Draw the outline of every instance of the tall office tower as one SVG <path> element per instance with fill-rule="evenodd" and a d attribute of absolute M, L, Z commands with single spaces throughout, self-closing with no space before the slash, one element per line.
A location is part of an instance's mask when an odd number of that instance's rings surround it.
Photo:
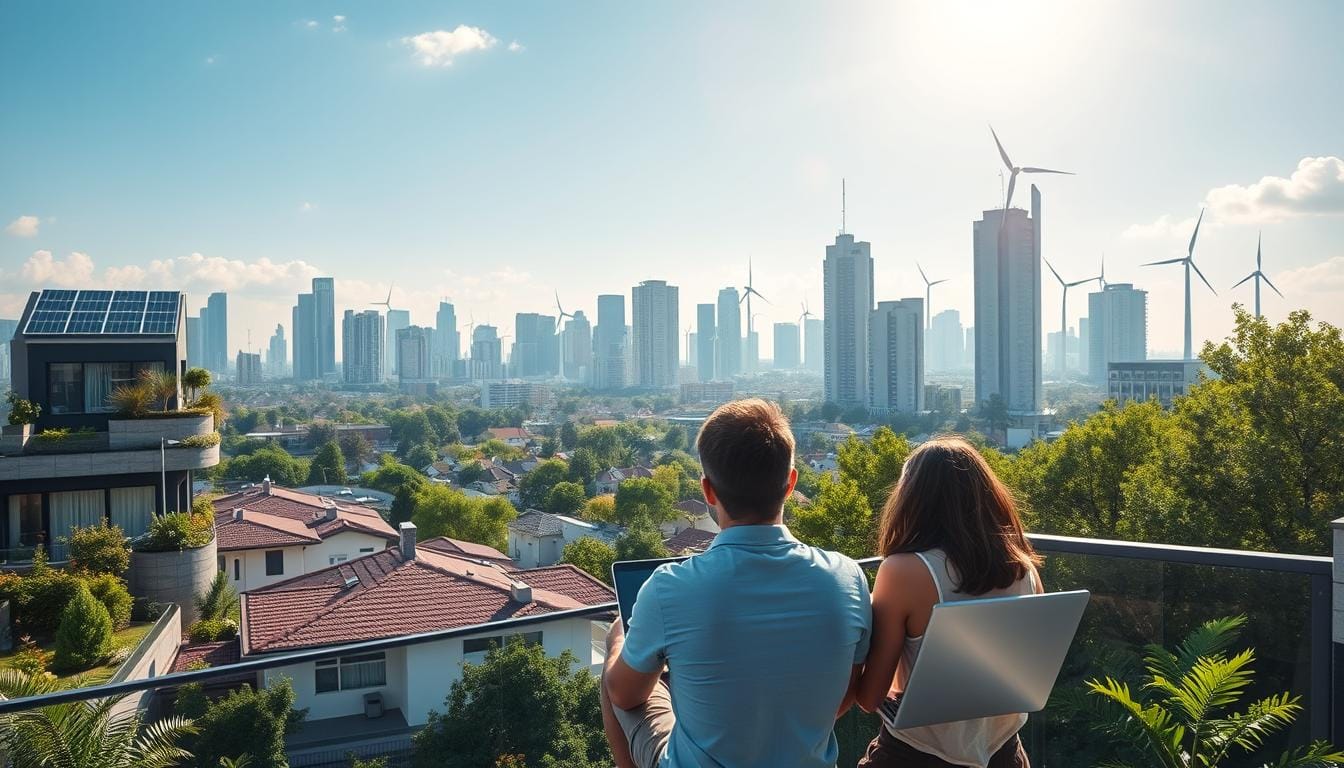
<path fill-rule="evenodd" d="M 907 298 L 896 301 L 883 301 L 870 313 L 868 406 L 871 413 L 881 415 L 892 413 L 916 413 L 924 409 L 924 298 Z"/>
<path fill-rule="evenodd" d="M 975 354 L 976 350 L 975 341 L 975 330 L 974 325 L 966 328 L 965 333 L 964 356 L 963 368 L 971 370 L 975 369 Z"/>
<path fill-rule="evenodd" d="M 947 372 L 962 369 L 965 357 L 964 334 L 959 311 L 949 308 L 937 314 L 931 319 L 927 337 L 926 353 L 927 371 Z"/>
<path fill-rule="evenodd" d="M 873 267 L 870 242 L 856 241 L 852 235 L 840 233 L 833 244 L 827 246 L 824 264 L 824 397 L 826 401 L 844 406 L 867 405 L 869 314 L 874 308 Z"/>
<path fill-rule="evenodd" d="M 457 327 L 454 305 L 445 301 L 441 301 L 438 308 L 434 333 L 434 346 L 432 360 L 433 375 L 437 378 L 451 378 L 453 374 L 453 365 L 460 355 L 460 337 Z"/>
<path fill-rule="evenodd" d="M 1041 195 L 1035 184 L 1031 188 L 1031 215 L 1019 208 L 1008 209 L 1005 221 L 1002 209 L 984 211 L 982 220 L 973 223 L 975 324 L 976 330 L 975 395 L 977 401 L 984 402 L 997 393 L 1013 415 L 1039 414 L 1042 400 L 1041 243 Z"/>
<path fill-rule="evenodd" d="M 1082 375 L 1087 376 L 1090 369 L 1089 363 L 1090 335 L 1090 320 L 1086 317 L 1082 317 L 1079 321 L 1078 332 L 1079 330 L 1078 345 L 1078 370 Z"/>
<path fill-rule="evenodd" d="M 601 390 L 620 389 L 626 387 L 626 344 L 625 299 L 623 295 L 598 295 L 597 300 L 597 321 L 593 336 L 593 347 L 594 365 L 592 381 L 595 388 Z"/>
<path fill-rule="evenodd" d="M 1074 327 L 1070 326 L 1062 336 L 1060 331 L 1047 332 L 1044 364 L 1053 375 L 1063 377 L 1069 370 L 1077 367 L 1078 344 L 1079 339 Z M 1062 341 L 1064 346 L 1065 370 L 1059 370 L 1060 345 Z"/>
<path fill-rule="evenodd" d="M 1135 289 L 1131 283 L 1110 283 L 1102 291 L 1089 294 L 1089 312 L 1088 369 L 1091 380 L 1102 386 L 1108 386 L 1108 364 L 1116 362 L 1139 362 L 1147 359 L 1147 292 Z"/>
<path fill-rule="evenodd" d="M 717 303 L 716 350 L 716 379 L 728 380 L 742 372 L 743 350 L 740 299 L 738 292 L 735 288 L 730 287 L 719 290 Z"/>
<path fill-rule="evenodd" d="M 716 341 L 716 309 L 714 303 L 697 304 L 697 325 L 693 364 L 697 365 L 699 381 L 710 381 L 717 378 L 715 349 Z"/>
<path fill-rule="evenodd" d="M 335 357 L 335 316 L 334 279 L 329 277 L 320 277 L 312 279 L 312 291 L 314 298 L 314 317 L 315 347 L 317 359 L 317 379 L 338 374 Z"/>
<path fill-rule="evenodd" d="M 537 377 L 544 374 L 542 359 L 542 327 L 541 316 L 537 313 L 516 313 L 515 318 L 515 331 L 510 362 L 513 375 L 520 377 Z"/>
<path fill-rule="evenodd" d="M 774 323 L 773 328 L 773 367 L 777 370 L 792 370 L 800 368 L 801 364 L 800 353 L 800 340 L 799 325 L 792 323 Z"/>
<path fill-rule="evenodd" d="M 283 325 L 277 323 L 274 334 L 270 337 L 267 356 L 267 365 L 269 376 L 273 378 L 284 378 L 287 361 L 286 356 L 286 342 Z"/>
<path fill-rule="evenodd" d="M 0 386 L 9 387 L 12 376 L 12 362 L 10 342 L 17 331 L 18 320 L 0 319 Z"/>
<path fill-rule="evenodd" d="M 433 373 L 431 356 L 432 352 L 434 331 L 430 328 L 412 325 L 397 332 L 397 343 L 398 347 L 397 358 L 399 362 L 398 380 L 402 383 L 426 381 L 432 379 Z"/>
<path fill-rule="evenodd" d="M 679 289 L 661 280 L 647 280 L 632 288 L 633 350 L 636 367 L 635 381 L 641 386 L 664 387 L 678 384 L 679 362 Z"/>
<path fill-rule="evenodd" d="M 352 310 L 345 310 L 342 325 L 342 350 L 343 380 L 350 384 L 379 384 L 383 379 L 382 365 L 384 358 L 384 318 L 377 310 L 366 310 L 357 313 Z"/>
<path fill-rule="evenodd" d="M 473 329 L 470 366 L 470 377 L 475 380 L 499 379 L 503 377 L 502 362 L 502 344 L 495 327 L 490 325 L 478 325 Z"/>
<path fill-rule="evenodd" d="M 188 316 L 185 323 L 188 366 L 194 368 L 204 366 L 203 351 L 203 334 L 200 317 L 194 317 Z"/>
<path fill-rule="evenodd" d="M 803 319 L 804 366 L 809 371 L 819 373 L 824 371 L 824 323 L 821 318 L 809 317 Z"/>
<path fill-rule="evenodd" d="M 251 353 L 238 350 L 236 357 L 235 367 L 236 373 L 236 384 L 241 386 L 256 385 L 262 382 L 261 354 L 257 353 Z"/>
<path fill-rule="evenodd" d="M 563 334 L 563 375 L 568 381 L 581 382 L 588 381 L 592 368 L 593 344 L 591 324 L 582 310 L 577 310 L 566 322 Z"/>
<path fill-rule="evenodd" d="M 315 298 L 312 293 L 297 295 L 297 302 L 292 311 L 292 357 L 293 377 L 297 382 L 312 381 L 320 378 L 316 345 L 315 314 Z"/>
<path fill-rule="evenodd" d="M 559 375 L 561 362 L 561 345 L 555 316 L 541 315 L 538 321 L 538 333 L 539 353 L 538 358 L 542 376 L 553 377 Z"/>
<path fill-rule="evenodd" d="M 396 337 L 397 331 L 410 326 L 410 315 L 408 310 L 388 309 L 386 316 L 386 340 L 384 350 L 384 362 L 383 373 L 386 378 L 394 378 L 399 371 L 397 358 Z"/>
<path fill-rule="evenodd" d="M 228 344 L 227 325 L 228 321 L 227 296 L 224 292 L 214 292 L 208 297 L 207 304 L 200 312 L 200 325 L 202 336 L 202 349 L 203 367 L 219 375 L 227 374 L 229 369 L 228 360 Z"/>

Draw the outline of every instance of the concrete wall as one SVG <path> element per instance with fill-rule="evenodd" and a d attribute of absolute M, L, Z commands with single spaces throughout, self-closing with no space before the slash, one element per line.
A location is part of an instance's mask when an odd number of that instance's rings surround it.
<path fill-rule="evenodd" d="M 213 415 L 207 414 L 170 418 L 126 419 L 109 419 L 108 425 L 109 448 L 114 451 L 150 448 L 159 449 L 161 437 L 170 440 L 180 440 L 193 436 L 205 435 L 214 431 Z"/>
<path fill-rule="evenodd" d="M 218 569 L 216 543 L 213 538 L 206 547 L 178 552 L 132 552 L 128 580 L 131 593 L 148 601 L 177 604 L 182 610 L 181 625 L 187 628 L 198 619 L 194 603 L 195 596 L 208 589 Z"/>
<path fill-rule="evenodd" d="M 1344 661 L 1344 518 L 1332 521 L 1333 538 L 1332 636 L 1335 647 L 1335 656 Z"/>
<path fill-rule="evenodd" d="M 115 673 L 110 682 L 136 681 L 166 674 L 170 670 L 179 650 L 182 634 L 181 611 L 175 605 L 168 608 L 122 666 Z M 115 716 L 146 708 L 155 693 L 154 689 L 127 695 L 115 705 L 113 711 Z"/>
<path fill-rule="evenodd" d="M 35 455 L 0 457 L 0 481 L 12 481 L 36 479 L 82 477 L 97 475 L 115 475 L 152 472 L 205 469 L 219 464 L 220 449 L 218 445 L 205 448 L 192 448 L 174 447 L 161 454 L 157 446 L 151 450 L 109 451 L 97 451 L 82 453 Z"/>

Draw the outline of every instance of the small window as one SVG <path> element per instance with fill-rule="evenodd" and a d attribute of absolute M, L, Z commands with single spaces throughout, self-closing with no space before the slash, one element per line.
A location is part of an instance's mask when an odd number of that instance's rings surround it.
<path fill-rule="evenodd" d="M 265 564 L 267 576 L 283 575 L 284 571 L 284 555 L 283 550 L 273 550 L 265 552 Z"/>
<path fill-rule="evenodd" d="M 316 662 L 315 677 L 315 689 L 316 693 L 334 692 L 340 689 L 338 661 L 334 659 Z"/>
<path fill-rule="evenodd" d="M 50 363 L 48 367 L 48 405 L 51 414 L 83 413 L 85 402 L 83 376 L 83 365 L 79 363 Z"/>
<path fill-rule="evenodd" d="M 240 580 L 240 558 L 235 558 L 233 562 L 233 569 L 234 573 L 233 578 L 236 581 Z"/>
<path fill-rule="evenodd" d="M 543 641 L 543 634 L 540 630 L 536 632 L 524 633 L 510 637 L 511 642 L 521 640 L 524 644 L 536 646 L 541 646 Z"/>
<path fill-rule="evenodd" d="M 343 657 L 338 660 L 323 660 L 315 663 L 315 692 L 320 693 L 382 686 L 386 684 L 386 662 L 384 652 Z"/>
<path fill-rule="evenodd" d="M 498 647 L 503 639 L 499 636 L 493 636 L 491 637 L 467 639 L 463 641 L 463 651 L 464 655 L 476 653 L 485 653 L 492 647 Z"/>
<path fill-rule="evenodd" d="M 218 570 L 222 573 L 226 571 L 226 558 L 223 556 L 218 556 Z"/>
<path fill-rule="evenodd" d="M 360 553 L 372 553 L 375 551 L 373 547 L 364 547 L 359 550 Z"/>
<path fill-rule="evenodd" d="M 329 565 L 333 565 L 341 562 L 345 562 L 348 560 L 348 556 L 344 554 L 329 555 Z"/>

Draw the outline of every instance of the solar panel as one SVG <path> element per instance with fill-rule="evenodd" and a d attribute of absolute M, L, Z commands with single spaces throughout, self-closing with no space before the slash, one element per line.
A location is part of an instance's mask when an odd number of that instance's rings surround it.
<path fill-rule="evenodd" d="M 154 291 L 149 293 L 142 333 L 172 333 L 176 330 L 178 311 L 179 293 L 167 291 Z"/>
<path fill-rule="evenodd" d="M 180 295 L 172 291 L 125 291 L 49 289 L 40 294 L 24 332 L 30 334 L 171 334 L 176 332 Z"/>
<path fill-rule="evenodd" d="M 77 311 L 71 314 L 69 322 L 65 330 L 66 334 L 87 333 L 101 333 L 105 317 L 105 312 L 81 312 Z"/>
<path fill-rule="evenodd" d="M 32 314 L 24 333 L 37 334 L 58 334 L 63 333 L 69 317 L 69 311 L 49 310 L 35 310 Z"/>

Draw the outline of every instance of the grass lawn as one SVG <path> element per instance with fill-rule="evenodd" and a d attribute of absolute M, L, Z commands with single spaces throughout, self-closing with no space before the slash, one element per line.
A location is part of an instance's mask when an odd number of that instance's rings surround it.
<path fill-rule="evenodd" d="M 119 665 L 98 666 L 81 672 L 58 676 L 57 680 L 64 687 L 74 687 L 76 678 L 83 676 L 83 685 L 94 685 L 106 682 L 112 677 Z M 139 644 L 154 626 L 154 622 L 134 622 L 128 627 L 113 634 L 113 649 L 127 648 L 133 649 Z M 8 667 L 11 658 L 18 649 L 0 654 L 0 667 Z M 45 650 L 54 652 L 54 639 L 38 644 Z"/>

